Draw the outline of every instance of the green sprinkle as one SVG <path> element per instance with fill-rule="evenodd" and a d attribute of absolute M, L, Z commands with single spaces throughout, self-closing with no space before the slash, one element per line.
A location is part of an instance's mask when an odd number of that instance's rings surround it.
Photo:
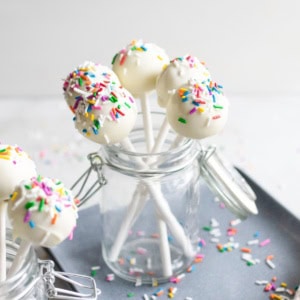
<path fill-rule="evenodd" d="M 95 127 L 98 129 L 100 128 L 100 124 L 99 120 L 94 120 L 94 122 L 93 122 Z"/>
<path fill-rule="evenodd" d="M 127 108 L 131 108 L 131 106 L 126 102 L 124 103 Z"/>
<path fill-rule="evenodd" d="M 247 262 L 247 266 L 253 266 L 253 263 L 249 261 Z"/>
<path fill-rule="evenodd" d="M 31 202 L 27 202 L 25 205 L 25 209 L 28 210 L 36 205 L 35 204 L 33 201 L 29 201 Z"/>
<path fill-rule="evenodd" d="M 206 231 L 210 231 L 213 229 L 209 226 L 205 226 L 201 228 Z"/>
<path fill-rule="evenodd" d="M 42 180 L 42 179 L 41 175 L 38 175 L 37 180 L 39 182 L 43 181 Z"/>
<path fill-rule="evenodd" d="M 134 297 L 136 295 L 132 292 L 129 292 L 127 295 L 128 298 Z"/>
<path fill-rule="evenodd" d="M 214 108 L 219 109 L 223 109 L 223 106 L 217 105 L 213 105 Z"/>
<path fill-rule="evenodd" d="M 91 275 L 93 277 L 95 277 L 97 273 L 97 271 L 95 270 L 91 270 L 90 276 Z"/>
<path fill-rule="evenodd" d="M 79 79 L 78 77 L 78 82 L 80 86 L 83 86 L 83 81 L 81 77 Z"/>
<path fill-rule="evenodd" d="M 118 55 L 118 53 L 116 53 L 113 58 L 111 64 L 113 65 L 115 62 Z"/>
<path fill-rule="evenodd" d="M 186 119 L 180 117 L 179 119 L 178 117 L 178 121 L 184 124 L 188 123 L 187 122 Z"/>
<path fill-rule="evenodd" d="M 137 48 L 138 47 L 134 46 L 130 49 L 133 51 L 137 50 Z"/>
<path fill-rule="evenodd" d="M 0 153 L 7 151 L 6 150 L 6 148 L 2 149 L 1 148 Z"/>
<path fill-rule="evenodd" d="M 116 97 L 112 96 L 110 96 L 109 100 L 113 103 L 119 102 L 118 101 L 118 99 Z"/>
<path fill-rule="evenodd" d="M 32 186 L 31 188 L 31 185 L 24 185 L 25 189 L 30 190 L 31 190 Z"/>
<path fill-rule="evenodd" d="M 39 210 L 38 208 L 39 212 L 42 212 L 44 208 L 45 203 L 45 199 L 43 199 L 45 198 L 41 199 L 39 206 Z"/>

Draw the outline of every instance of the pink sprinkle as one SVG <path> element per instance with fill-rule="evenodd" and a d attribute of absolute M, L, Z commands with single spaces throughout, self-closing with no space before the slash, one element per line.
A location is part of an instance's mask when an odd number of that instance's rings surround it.
<path fill-rule="evenodd" d="M 102 110 L 102 107 L 100 106 L 93 106 L 93 109 L 96 110 Z"/>
<path fill-rule="evenodd" d="M 271 241 L 269 238 L 265 240 L 261 242 L 260 242 L 259 246 L 263 247 L 264 246 L 268 245 Z"/>
<path fill-rule="evenodd" d="M 32 213 L 28 210 L 25 215 L 23 221 L 25 222 L 23 223 L 28 223 L 30 220 L 31 214 Z"/>
<path fill-rule="evenodd" d="M 189 114 L 192 114 L 196 112 L 196 107 L 194 107 L 194 108 L 190 110 Z"/>
<path fill-rule="evenodd" d="M 116 119 L 112 111 L 110 111 L 110 115 L 113 121 L 116 121 Z"/>
<path fill-rule="evenodd" d="M 145 255 L 147 253 L 147 249 L 140 247 L 138 247 L 136 251 L 138 253 L 136 254 Z"/>

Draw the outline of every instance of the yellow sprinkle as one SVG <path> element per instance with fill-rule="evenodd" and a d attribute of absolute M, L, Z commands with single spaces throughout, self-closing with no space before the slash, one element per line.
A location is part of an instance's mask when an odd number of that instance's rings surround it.
<path fill-rule="evenodd" d="M 87 131 L 86 136 L 90 137 L 88 136 L 91 136 L 91 134 L 92 133 L 88 132 Z"/>
<path fill-rule="evenodd" d="M 90 118 L 92 122 L 93 121 L 95 117 L 95 115 L 94 114 L 90 114 Z"/>
<path fill-rule="evenodd" d="M 165 64 L 162 66 L 162 70 L 165 70 L 166 69 L 168 65 L 166 64 Z"/>
<path fill-rule="evenodd" d="M 94 105 L 96 102 L 95 100 L 88 100 L 87 102 L 90 104 Z"/>
<path fill-rule="evenodd" d="M 287 283 L 283 282 L 279 285 L 282 287 L 287 287 Z"/>
<path fill-rule="evenodd" d="M 8 156 L 1 155 L 0 157 L 1 159 L 10 160 L 10 157 Z"/>
<path fill-rule="evenodd" d="M 159 60 L 163 60 L 163 58 L 159 55 L 157 55 L 157 57 Z"/>
<path fill-rule="evenodd" d="M 89 114 L 88 113 L 88 112 L 85 112 L 84 115 L 87 119 Z"/>
<path fill-rule="evenodd" d="M 14 201 L 15 201 L 18 194 L 16 191 L 12 193 L 14 194 L 11 195 L 11 200 Z"/>
<path fill-rule="evenodd" d="M 206 110 L 202 107 L 198 107 L 198 111 L 202 113 Z"/>

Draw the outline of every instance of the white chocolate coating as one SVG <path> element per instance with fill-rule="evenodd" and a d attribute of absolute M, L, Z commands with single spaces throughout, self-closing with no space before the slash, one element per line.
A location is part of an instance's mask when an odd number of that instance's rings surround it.
<path fill-rule="evenodd" d="M 97 143 L 104 144 L 111 144 L 119 142 L 128 136 L 134 125 L 137 117 L 137 109 L 135 100 L 125 88 L 112 83 L 111 84 L 101 83 L 101 89 L 95 94 L 93 94 L 84 101 L 80 101 L 75 110 L 75 126 L 82 135 L 91 140 Z"/>
<path fill-rule="evenodd" d="M 145 43 L 141 40 L 133 41 L 123 49 L 117 53 L 113 59 L 112 66 L 113 71 L 116 73 L 122 85 L 135 96 L 148 92 L 155 89 L 157 77 L 169 63 L 169 58 L 163 49 L 152 43 Z"/>
<path fill-rule="evenodd" d="M 198 82 L 202 82 L 210 80 L 210 74 L 204 64 L 199 61 L 199 59 L 190 55 L 184 55 L 186 56 L 174 58 L 163 72 L 159 75 L 157 79 L 156 88 L 158 100 L 158 104 L 162 107 L 166 107 L 170 98 L 175 92 L 179 88 L 184 85 L 188 84 L 190 80 L 195 80 Z"/>
<path fill-rule="evenodd" d="M 114 83 L 119 84 L 119 80 L 114 72 L 109 68 L 105 66 L 88 61 L 86 61 L 73 70 L 67 77 L 64 81 L 63 87 L 65 100 L 70 108 L 73 112 L 76 107 L 78 100 L 83 99 L 90 95 L 93 90 L 95 89 L 98 82 Z"/>
<path fill-rule="evenodd" d="M 17 146 L 5 145 L 0 145 L 0 201 L 9 199 L 10 195 L 11 195 L 15 188 L 22 180 L 30 178 L 36 176 L 36 168 L 35 164 L 31 159 L 26 152 L 24 152 L 21 148 Z"/>
<path fill-rule="evenodd" d="M 222 87 L 212 82 L 209 85 L 198 83 L 194 81 L 189 84 L 181 87 L 176 92 L 171 98 L 167 106 L 167 117 L 172 129 L 182 136 L 194 139 L 200 139 L 214 135 L 220 132 L 226 124 L 228 116 L 228 101 L 221 91 Z"/>
<path fill-rule="evenodd" d="M 14 237 L 18 237 L 36 245 L 47 247 L 52 247 L 59 244 L 68 237 L 72 237 L 73 231 L 76 226 L 77 212 L 77 207 L 74 201 L 71 191 L 65 188 L 61 182 L 55 179 L 43 178 L 38 176 L 31 179 L 22 181 L 16 188 L 12 195 L 8 205 L 8 214 L 12 224 Z"/>

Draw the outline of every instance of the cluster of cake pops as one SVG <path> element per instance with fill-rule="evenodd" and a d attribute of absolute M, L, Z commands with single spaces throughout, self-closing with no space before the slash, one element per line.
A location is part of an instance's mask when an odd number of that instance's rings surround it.
<path fill-rule="evenodd" d="M 106 145 L 118 143 L 127 150 L 135 153 L 135 149 L 128 137 L 136 122 L 138 111 L 136 100 L 139 99 L 143 118 L 145 145 L 148 153 L 158 153 L 164 144 L 168 133 L 172 130 L 177 136 L 171 147 L 175 147 L 181 144 L 185 138 L 195 139 L 199 140 L 216 134 L 222 130 L 227 120 L 228 112 L 228 102 L 223 93 L 222 86 L 213 81 L 209 72 L 204 64 L 196 57 L 189 55 L 180 56 L 170 60 L 165 51 L 153 43 L 148 43 L 141 40 L 134 40 L 115 55 L 112 61 L 112 69 L 102 65 L 87 61 L 75 68 L 66 78 L 63 85 L 64 95 L 67 103 L 74 115 L 73 120 L 78 131 L 86 138 L 100 144 Z M 192 246 L 182 227 L 173 214 L 162 192 L 159 184 L 144 181 L 137 186 L 136 197 L 132 201 L 118 233 L 109 255 L 110 261 L 116 261 L 131 225 L 140 209 L 137 204 L 145 187 L 154 200 L 158 213 L 163 274 L 167 277 L 172 275 L 172 269 L 166 231 L 168 227 L 181 246 L 185 255 L 191 257 L 195 254 Z M 156 96 L 158 105 L 165 109 L 165 119 L 155 139 L 153 134 L 151 112 L 151 99 L 149 95 L 154 92 Z M 153 162 L 141 160 L 137 156 L 135 161 L 138 168 L 145 170 L 150 169 Z"/>
<path fill-rule="evenodd" d="M 32 245 L 47 247 L 52 247 L 59 244 L 68 237 L 72 238 L 73 231 L 76 226 L 77 218 L 77 205 L 71 191 L 65 187 L 61 181 L 37 175 L 35 163 L 20 147 L 9 145 L 0 145 L 0 174 L 1 178 L 0 185 L 0 216 L 1 224 L 0 229 L 1 233 L 0 242 L 0 283 L 10 278 L 18 272 L 22 266 L 27 255 Z M 6 246 L 6 223 L 7 216 L 12 226 L 13 237 L 21 239 L 20 247 L 11 265 L 7 267 Z"/>

